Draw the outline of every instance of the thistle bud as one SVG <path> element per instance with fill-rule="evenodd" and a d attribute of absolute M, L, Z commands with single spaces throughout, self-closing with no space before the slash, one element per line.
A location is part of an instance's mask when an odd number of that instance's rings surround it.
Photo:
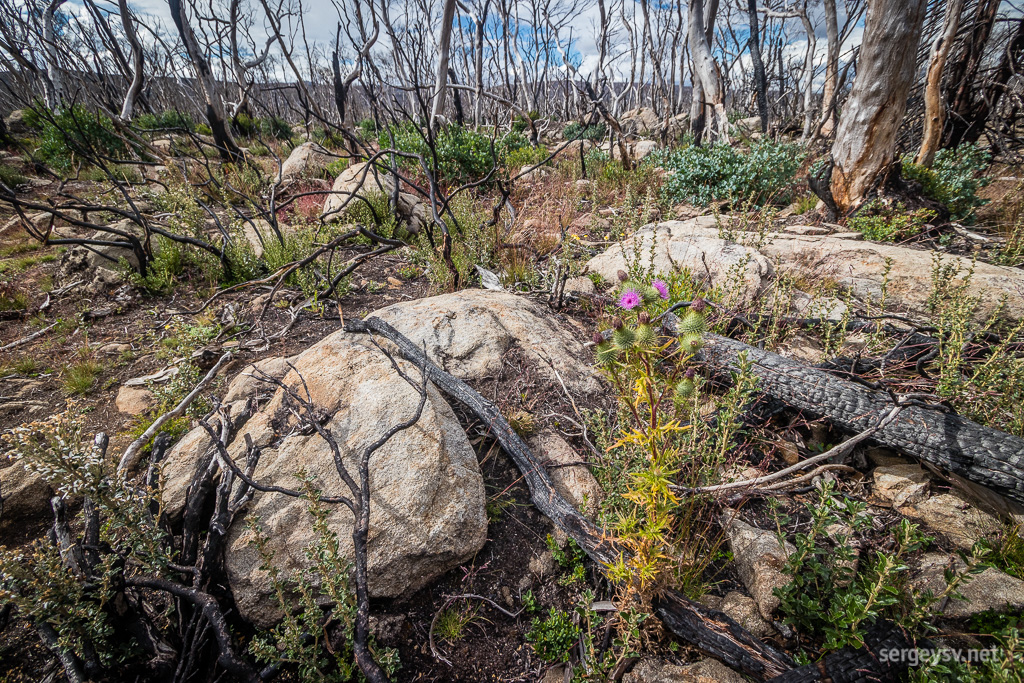
<path fill-rule="evenodd" d="M 693 380 L 696 375 L 696 369 L 692 368 L 687 368 L 683 376 L 687 379 Z"/>
<path fill-rule="evenodd" d="M 625 282 L 627 281 L 629 277 L 627 273 L 623 270 L 618 270 L 617 272 L 617 276 L 620 281 L 621 282 Z"/>
<path fill-rule="evenodd" d="M 595 331 L 592 336 L 592 340 L 595 345 L 599 345 L 604 342 L 604 338 L 600 333 Z"/>
<path fill-rule="evenodd" d="M 615 330 L 619 330 L 623 328 L 624 324 L 623 319 L 617 317 L 612 320 L 612 326 Z"/>
<path fill-rule="evenodd" d="M 650 323 L 650 314 L 646 311 L 641 311 L 638 316 L 638 322 L 642 325 L 646 325 Z"/>
<path fill-rule="evenodd" d="M 698 297 L 692 301 L 689 308 L 697 313 L 701 313 L 706 310 L 707 306 L 707 302 L 702 298 Z"/>

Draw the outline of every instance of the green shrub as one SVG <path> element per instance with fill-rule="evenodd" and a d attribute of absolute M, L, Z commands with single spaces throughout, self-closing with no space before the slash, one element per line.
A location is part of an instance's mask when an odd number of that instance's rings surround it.
<path fill-rule="evenodd" d="M 83 395 L 88 393 L 94 388 L 96 380 L 102 371 L 102 366 L 94 361 L 86 360 L 67 367 L 64 374 L 63 385 L 66 393 L 74 395 Z"/>
<path fill-rule="evenodd" d="M 991 160 L 990 153 L 974 144 L 966 144 L 954 149 L 943 149 L 938 152 L 931 170 L 916 164 L 908 157 L 902 161 L 902 170 L 905 178 L 919 182 L 926 196 L 944 205 L 953 220 L 973 222 L 976 208 L 985 204 L 986 200 L 979 198 L 976 193 L 991 182 L 991 177 L 984 175 Z"/>
<path fill-rule="evenodd" d="M 371 118 L 366 118 L 361 120 L 355 125 L 361 137 L 365 140 L 370 140 L 374 139 L 378 131 L 378 127 L 376 121 Z"/>
<path fill-rule="evenodd" d="M 809 526 L 794 537 L 795 552 L 789 555 L 782 571 L 793 578 L 785 587 L 774 589 L 786 622 L 805 635 L 823 639 L 822 648 L 827 651 L 849 646 L 862 648 L 864 634 L 870 625 L 880 620 L 894 620 L 913 634 L 928 631 L 933 605 L 958 594 L 958 590 L 976 574 L 985 569 L 987 551 L 979 542 L 972 550 L 964 570 L 946 573 L 947 586 L 937 595 L 930 591 L 920 592 L 907 588 L 908 558 L 927 547 L 932 539 L 923 535 L 916 526 L 904 518 L 894 530 L 891 538 L 857 561 L 850 543 L 849 534 L 871 527 L 871 518 L 864 503 L 836 495 L 835 483 L 827 482 L 818 492 L 815 500 L 804 503 L 811 518 Z M 780 543 L 786 540 L 781 528 L 791 520 L 778 512 L 779 504 L 772 502 Z M 829 532 L 837 526 L 847 530 L 845 534 Z"/>
<path fill-rule="evenodd" d="M 935 212 L 924 208 L 913 212 L 907 212 L 901 203 L 893 207 L 885 207 L 876 201 L 863 206 L 859 214 L 847 220 L 848 228 L 863 234 L 867 239 L 883 242 L 890 242 L 906 239 L 919 234 L 927 223 L 935 218 Z"/>
<path fill-rule="evenodd" d="M 539 146 L 535 148 L 528 145 L 508 152 L 504 158 L 505 165 L 511 172 L 515 173 L 524 166 L 532 166 L 542 162 L 549 156 L 549 151 L 543 146 Z"/>
<path fill-rule="evenodd" d="M 0 163 L 0 183 L 12 189 L 26 182 L 27 178 L 17 169 L 5 163 Z"/>
<path fill-rule="evenodd" d="M 507 161 L 510 155 L 530 145 L 523 135 L 512 132 L 494 141 L 493 150 L 490 137 L 455 124 L 441 127 L 436 134 L 435 143 L 437 157 L 435 161 L 421 132 L 412 122 L 402 124 L 390 126 L 378 134 L 378 143 L 381 149 L 392 148 L 392 135 L 394 139 L 394 148 L 406 152 L 422 155 L 432 171 L 436 172 L 440 181 L 452 185 L 480 180 L 488 174 L 496 162 Z M 399 163 L 407 169 L 419 169 L 419 162 L 414 159 L 400 159 Z"/>
<path fill-rule="evenodd" d="M 232 127 L 236 134 L 250 138 L 259 136 L 273 138 L 280 140 L 289 140 L 292 135 L 292 127 L 288 122 L 277 116 L 255 118 L 245 113 L 238 113 L 231 122 Z"/>
<path fill-rule="evenodd" d="M 672 174 L 665 180 L 664 194 L 671 203 L 683 202 L 703 206 L 725 200 L 763 205 L 769 203 L 788 203 L 792 196 L 795 183 L 795 175 L 806 154 L 798 145 L 764 140 L 754 144 L 748 153 L 726 145 L 698 147 L 692 146 L 662 154 L 661 165 Z"/>
<path fill-rule="evenodd" d="M 167 110 L 157 114 L 153 114 L 147 113 L 141 114 L 135 118 L 134 123 L 138 128 L 145 130 L 161 130 L 168 129 L 177 130 L 194 131 L 197 126 L 189 114 L 176 110 Z"/>
<path fill-rule="evenodd" d="M 566 141 L 579 140 L 584 140 L 595 141 L 603 139 L 607 133 L 607 129 L 605 123 L 600 123 L 585 125 L 578 122 L 571 122 L 563 129 L 563 136 Z"/>
<path fill-rule="evenodd" d="M 57 171 L 65 172 L 71 169 L 82 155 L 101 155 L 108 158 L 126 159 L 129 151 L 123 140 L 115 133 L 111 120 L 103 114 L 90 112 L 82 105 L 76 105 L 71 108 L 58 111 L 50 118 L 42 118 L 41 128 L 37 153 L 40 159 Z"/>
<path fill-rule="evenodd" d="M 553 607 L 545 619 L 536 618 L 532 620 L 530 629 L 526 635 L 526 640 L 530 642 L 539 658 L 550 663 L 560 663 L 568 660 L 570 650 L 575 644 L 580 635 L 580 629 L 573 621 L 569 613 L 555 610 Z"/>

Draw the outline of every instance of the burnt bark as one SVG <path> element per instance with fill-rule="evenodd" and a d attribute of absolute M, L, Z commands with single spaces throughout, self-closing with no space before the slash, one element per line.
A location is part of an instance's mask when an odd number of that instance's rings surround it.
<path fill-rule="evenodd" d="M 897 420 L 875 432 L 872 441 L 936 465 L 1018 502 L 1024 502 L 1024 439 L 976 423 L 957 415 L 915 406 L 905 406 Z M 740 355 L 744 353 L 759 381 L 759 388 L 762 392 L 810 415 L 823 417 L 839 428 L 858 434 L 876 424 L 894 405 L 888 395 L 732 339 L 707 334 L 707 342 L 700 359 L 719 370 L 737 370 L 740 366 Z"/>

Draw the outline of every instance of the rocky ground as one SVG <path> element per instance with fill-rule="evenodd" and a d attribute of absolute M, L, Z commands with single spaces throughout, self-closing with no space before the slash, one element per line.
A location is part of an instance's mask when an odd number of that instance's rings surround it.
<path fill-rule="evenodd" d="M 368 340 L 341 331 L 343 320 L 380 316 L 422 348 L 437 365 L 467 382 L 517 422 L 563 495 L 596 519 L 605 493 L 597 475 L 605 455 L 595 444 L 593 415 L 615 417 L 616 396 L 594 364 L 590 334 L 607 325 L 620 270 L 652 256 L 655 272 L 687 271 L 735 315 L 819 318 L 837 323 L 885 312 L 928 326 L 936 271 L 930 242 L 902 245 L 876 243 L 810 216 L 755 217 L 677 206 L 618 238 L 621 198 L 606 194 L 604 206 L 579 198 L 588 186 L 542 169 L 520 186 L 524 231 L 533 241 L 561 241 L 560 223 L 587 257 L 567 283 L 560 307 L 546 291 L 470 289 L 438 294 L 407 248 L 370 261 L 358 271 L 347 294 L 318 312 L 304 311 L 282 338 L 269 334 L 290 324 L 287 307 L 301 298 L 294 289 L 253 288 L 225 294 L 203 309 L 214 288 L 200 279 L 179 281 L 170 295 L 144 293 L 94 253 L 35 245 L 9 213 L 0 215 L 0 272 L 24 302 L 0 321 L 0 422 L 6 429 L 69 409 L 83 416 L 86 431 L 110 434 L 112 454 L 120 454 L 160 409 L 171 387 L 197 380 L 225 352 L 232 354 L 208 392 L 230 410 L 236 435 L 228 449 L 241 458 L 248 438 L 265 449 L 254 476 L 265 484 L 291 485 L 299 468 L 327 482 L 333 466 L 325 444 L 303 433 L 284 434 L 276 419 L 282 392 L 253 375 L 263 373 L 296 387 L 300 377 L 341 443 L 353 449 L 415 409 L 418 396 Z M 369 564 L 374 630 L 379 644 L 399 649 L 402 681 L 562 681 L 565 667 L 542 662 L 525 639 L 532 615 L 510 616 L 481 601 L 451 601 L 451 595 L 478 594 L 517 614 L 529 594 L 545 608 L 571 610 L 588 586 L 596 603 L 616 597 L 599 568 L 586 560 L 581 577 L 566 556 L 565 540 L 532 504 L 519 472 L 479 421 L 431 387 L 421 420 L 374 456 Z M 863 502 L 872 525 L 855 533 L 857 554 L 879 547 L 902 518 L 914 521 L 936 540 L 908 558 L 910 586 L 942 593 L 950 567 L 981 538 L 1005 545 L 1008 529 L 1024 520 L 1019 505 L 891 450 L 865 444 L 843 459 L 847 469 L 831 477 L 846 497 Z M 703 603 L 730 615 L 757 637 L 794 649 L 800 640 L 782 620 L 775 589 L 790 582 L 781 568 L 793 547 L 779 542 L 767 499 L 732 495 L 719 500 L 720 526 L 730 560 L 716 562 Z M 965 286 L 979 323 L 995 315 L 1013 323 L 1024 320 L 1024 270 L 982 261 L 992 237 L 977 227 L 947 239 L 941 261 L 951 279 L 973 271 Z M 733 477 L 745 479 L 783 469 L 850 436 L 789 409 L 758 426 L 735 458 Z M 984 567 L 961 591 L 938 604 L 940 636 L 970 644 L 972 616 L 1024 611 L 1024 565 Z M 744 680 L 738 673 L 656 630 L 646 636 L 643 653 L 618 673 L 628 682 Z M 0 544 L 16 549 L 47 532 L 51 488 L 15 460 L 0 461 L 3 502 Z M 280 617 L 243 518 L 231 527 L 224 565 L 241 620 L 254 627 L 269 627 Z M 292 499 L 260 494 L 246 513 L 258 519 L 282 567 L 296 575 L 308 571 L 311 532 L 303 505 Z M 860 332 L 837 340 L 797 328 L 767 333 L 760 342 L 808 364 L 875 354 L 883 341 Z M 181 515 L 185 491 L 210 439 L 193 421 L 180 426 L 163 468 L 163 505 L 169 520 Z M 46 652 L 19 620 L 5 617 L 0 644 L 0 680 L 40 680 L 54 671 Z M 796 534 L 809 523 L 802 504 L 816 495 L 811 486 L 779 497 L 792 516 L 785 531 Z M 453 606 L 468 618 L 459 633 L 430 645 L 435 616 Z M 335 508 L 329 521 L 348 553 L 352 515 Z M 554 228 L 550 222 L 551 193 L 576 199 Z M 894 372 L 894 386 L 928 392 L 925 380 Z M 33 177 L 26 191 L 45 198 L 55 185 Z M 304 148 L 293 166 L 316 162 L 316 149 Z M 342 196 L 355 171 L 350 168 L 333 186 Z M 422 206 L 408 198 L 408 217 L 422 221 Z M 734 329 L 722 315 L 719 330 Z"/>

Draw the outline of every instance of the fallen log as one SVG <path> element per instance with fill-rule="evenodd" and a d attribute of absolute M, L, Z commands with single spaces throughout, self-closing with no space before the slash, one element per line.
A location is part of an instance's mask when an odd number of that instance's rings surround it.
<path fill-rule="evenodd" d="M 872 434 L 871 441 L 944 468 L 955 474 L 987 487 L 1012 500 L 1024 503 L 1024 439 L 978 424 L 958 415 L 912 405 L 904 407 L 899 417 Z M 892 399 L 887 395 L 820 370 L 729 338 L 708 334 L 698 358 L 716 370 L 735 371 L 740 368 L 740 355 L 745 354 L 764 394 L 815 417 L 825 418 L 839 428 L 856 433 L 863 432 L 878 422 L 893 406 Z M 673 332 L 675 324 L 674 316 L 664 319 L 666 331 Z"/>
<path fill-rule="evenodd" d="M 440 390 L 466 407 L 484 422 L 523 475 L 535 506 L 579 545 L 596 562 L 605 566 L 618 558 L 619 552 L 612 537 L 578 512 L 575 507 L 557 492 L 550 477 L 527 445 L 511 427 L 494 404 L 487 400 L 466 383 L 435 366 L 420 348 L 384 321 L 372 317 L 366 320 L 345 321 L 344 330 L 350 333 L 376 334 L 392 342 L 401 356 L 424 370 L 429 378 Z M 792 669 L 795 665 L 786 654 L 756 638 L 725 613 L 707 608 L 674 591 L 669 591 L 653 604 L 657 615 L 672 632 L 712 656 L 760 681 L 776 677 Z"/>

